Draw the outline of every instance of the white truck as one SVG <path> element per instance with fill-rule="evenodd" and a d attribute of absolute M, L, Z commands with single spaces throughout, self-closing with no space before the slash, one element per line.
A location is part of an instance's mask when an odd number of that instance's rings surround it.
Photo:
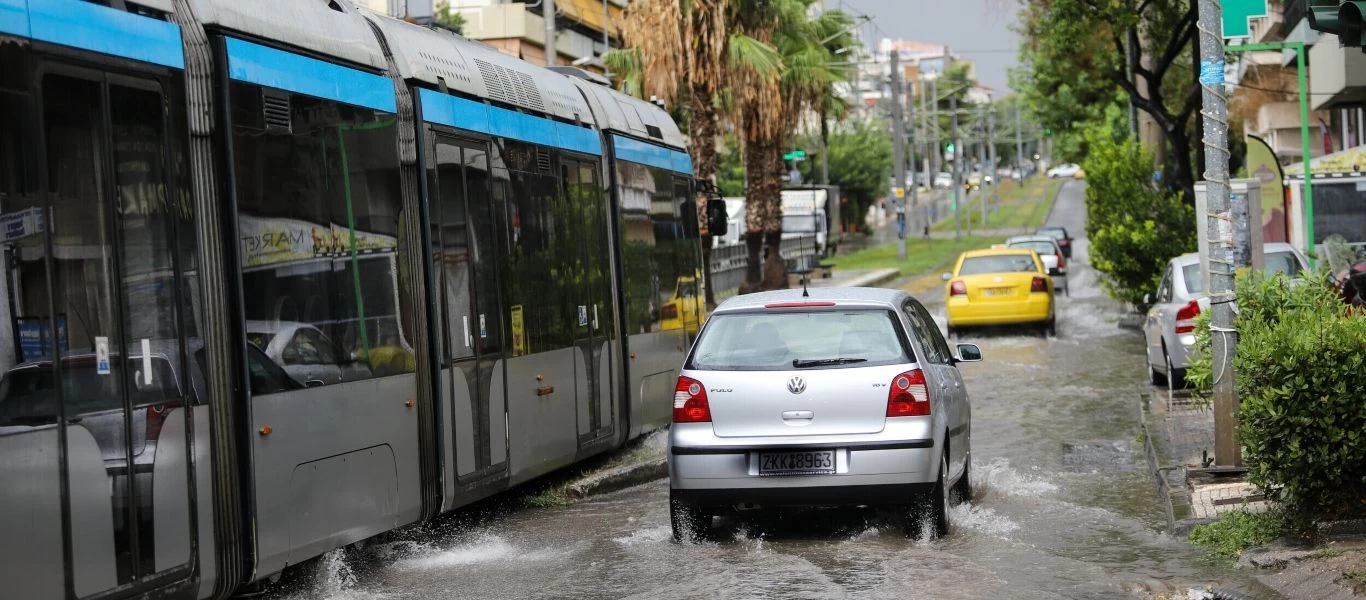
<path fill-rule="evenodd" d="M 782 190 L 781 196 L 783 240 L 806 236 L 815 236 L 817 246 L 822 256 L 828 256 L 833 249 L 829 244 L 833 227 L 829 217 L 830 203 L 837 195 L 831 192 L 839 188 L 832 186 Z M 745 218 L 745 197 L 725 197 L 730 225 L 726 236 L 713 238 L 713 247 L 717 248 L 741 244 L 746 227 Z"/>

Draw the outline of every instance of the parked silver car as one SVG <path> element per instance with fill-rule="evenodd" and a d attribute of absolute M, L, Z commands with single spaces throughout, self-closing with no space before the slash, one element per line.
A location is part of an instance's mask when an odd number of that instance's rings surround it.
<path fill-rule="evenodd" d="M 1004 245 L 1010 248 L 1023 248 L 1034 250 L 1040 257 L 1047 272 L 1053 277 L 1055 284 L 1055 289 L 1061 289 L 1064 295 L 1071 295 L 1067 275 L 1067 263 L 1063 251 L 1056 240 L 1052 237 L 1043 235 L 1027 235 L 1008 238 Z"/>
<path fill-rule="evenodd" d="M 259 348 L 273 361 L 299 383 L 311 387 L 362 379 L 369 376 L 367 368 L 353 357 L 341 354 L 335 344 L 317 327 L 304 323 L 289 321 L 267 321 L 247 320 L 246 327 L 248 341 Z"/>
<path fill-rule="evenodd" d="M 911 530 L 929 519 L 935 535 L 948 534 L 948 507 L 953 499 L 970 496 L 970 403 L 957 363 L 981 360 L 980 349 L 968 343 L 951 350 L 931 316 L 918 301 L 900 290 L 839 288 L 811 290 L 809 297 L 795 290 L 746 295 L 726 301 L 710 315 L 677 380 L 669 442 L 670 508 L 674 536 L 679 539 L 703 535 L 716 512 L 734 507 L 879 505 L 897 508 Z"/>
<path fill-rule="evenodd" d="M 1169 260 L 1156 294 L 1149 294 L 1145 300 L 1150 306 L 1144 326 L 1147 368 L 1150 384 L 1183 387 L 1185 371 L 1189 364 L 1188 351 L 1195 341 L 1194 321 L 1202 311 L 1208 310 L 1209 301 L 1202 283 L 1198 253 L 1188 253 Z M 1266 243 L 1263 247 L 1265 273 L 1271 274 L 1282 273 L 1294 278 L 1307 268 L 1307 258 L 1291 245 L 1286 243 Z"/>

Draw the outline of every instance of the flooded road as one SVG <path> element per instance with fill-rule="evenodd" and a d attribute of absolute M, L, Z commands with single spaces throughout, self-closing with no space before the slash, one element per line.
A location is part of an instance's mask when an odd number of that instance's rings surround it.
<path fill-rule="evenodd" d="M 1160 533 L 1165 524 L 1154 486 L 1143 464 L 1134 400 L 1145 388 L 1140 335 L 1116 326 L 1122 308 L 1105 298 L 1085 260 L 1087 243 L 1079 238 L 1072 263 L 1071 297 L 1059 297 L 1059 337 L 1047 340 L 1025 333 L 969 334 L 965 340 L 981 344 L 986 361 L 962 366 L 973 403 L 973 502 L 952 509 L 953 534 L 939 542 L 908 539 L 873 515 L 854 511 L 813 511 L 763 515 L 754 519 L 720 521 L 715 539 L 695 544 L 675 544 L 670 538 L 665 479 L 565 507 L 513 511 L 481 524 L 430 535 L 428 540 L 382 544 L 360 553 L 369 567 L 353 574 L 332 557 L 316 584 L 294 597 L 373 598 L 801 598 L 999 598 L 1003 599 L 1150 598 L 1161 592 L 1185 598 L 1187 589 L 1216 584 L 1264 598 L 1277 597 L 1236 572 L 1210 564 L 1182 540 Z M 1084 236 L 1083 185 L 1069 182 L 1062 191 L 1051 222 Z M 942 318 L 942 299 L 935 294 L 926 304 Z"/>

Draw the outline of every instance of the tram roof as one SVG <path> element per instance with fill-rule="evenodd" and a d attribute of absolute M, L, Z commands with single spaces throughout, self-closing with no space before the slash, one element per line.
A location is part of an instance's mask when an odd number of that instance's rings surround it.
<path fill-rule="evenodd" d="M 274 0 L 189 0 L 190 5 L 201 23 L 208 27 L 217 27 L 262 39 L 286 44 L 324 56 L 333 57 L 380 71 L 387 66 L 381 47 L 361 15 L 362 11 L 347 0 L 288 1 Z"/>
<path fill-rule="evenodd" d="M 439 87 L 443 81 L 448 88 L 476 98 L 492 100 L 538 113 L 552 115 L 566 120 L 592 123 L 593 116 L 583 98 L 565 77 L 549 70 L 506 55 L 487 45 L 469 40 L 451 32 L 424 27 L 366 10 L 366 17 L 377 24 L 383 33 L 393 55 L 401 77 Z"/>
<path fill-rule="evenodd" d="M 686 148 L 686 140 L 676 124 L 666 111 L 654 104 L 617 91 L 609 87 L 580 78 L 556 73 L 584 92 L 588 99 L 600 128 L 641 138 L 655 140 L 673 148 L 682 149 Z M 658 135 L 651 131 L 650 126 L 657 128 Z"/>

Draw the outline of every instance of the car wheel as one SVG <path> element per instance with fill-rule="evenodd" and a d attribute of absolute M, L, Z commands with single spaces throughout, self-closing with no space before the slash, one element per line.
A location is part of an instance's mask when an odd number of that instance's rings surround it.
<path fill-rule="evenodd" d="M 1155 368 L 1151 361 L 1151 359 L 1145 350 L 1145 362 L 1148 373 L 1148 381 L 1150 385 L 1157 386 L 1167 385 L 1167 379 L 1166 375 L 1158 372 Z"/>
<path fill-rule="evenodd" d="M 955 503 L 961 503 L 970 502 L 973 497 L 972 488 L 970 484 L 971 450 L 970 452 L 970 445 L 965 457 L 965 461 L 963 473 L 953 487 L 953 496 Z M 967 442 L 970 444 L 970 437 Z"/>
<path fill-rule="evenodd" d="M 710 528 L 712 515 L 698 507 L 674 498 L 671 493 L 670 500 L 670 518 L 673 537 L 675 541 L 698 541 L 702 539 Z"/>

